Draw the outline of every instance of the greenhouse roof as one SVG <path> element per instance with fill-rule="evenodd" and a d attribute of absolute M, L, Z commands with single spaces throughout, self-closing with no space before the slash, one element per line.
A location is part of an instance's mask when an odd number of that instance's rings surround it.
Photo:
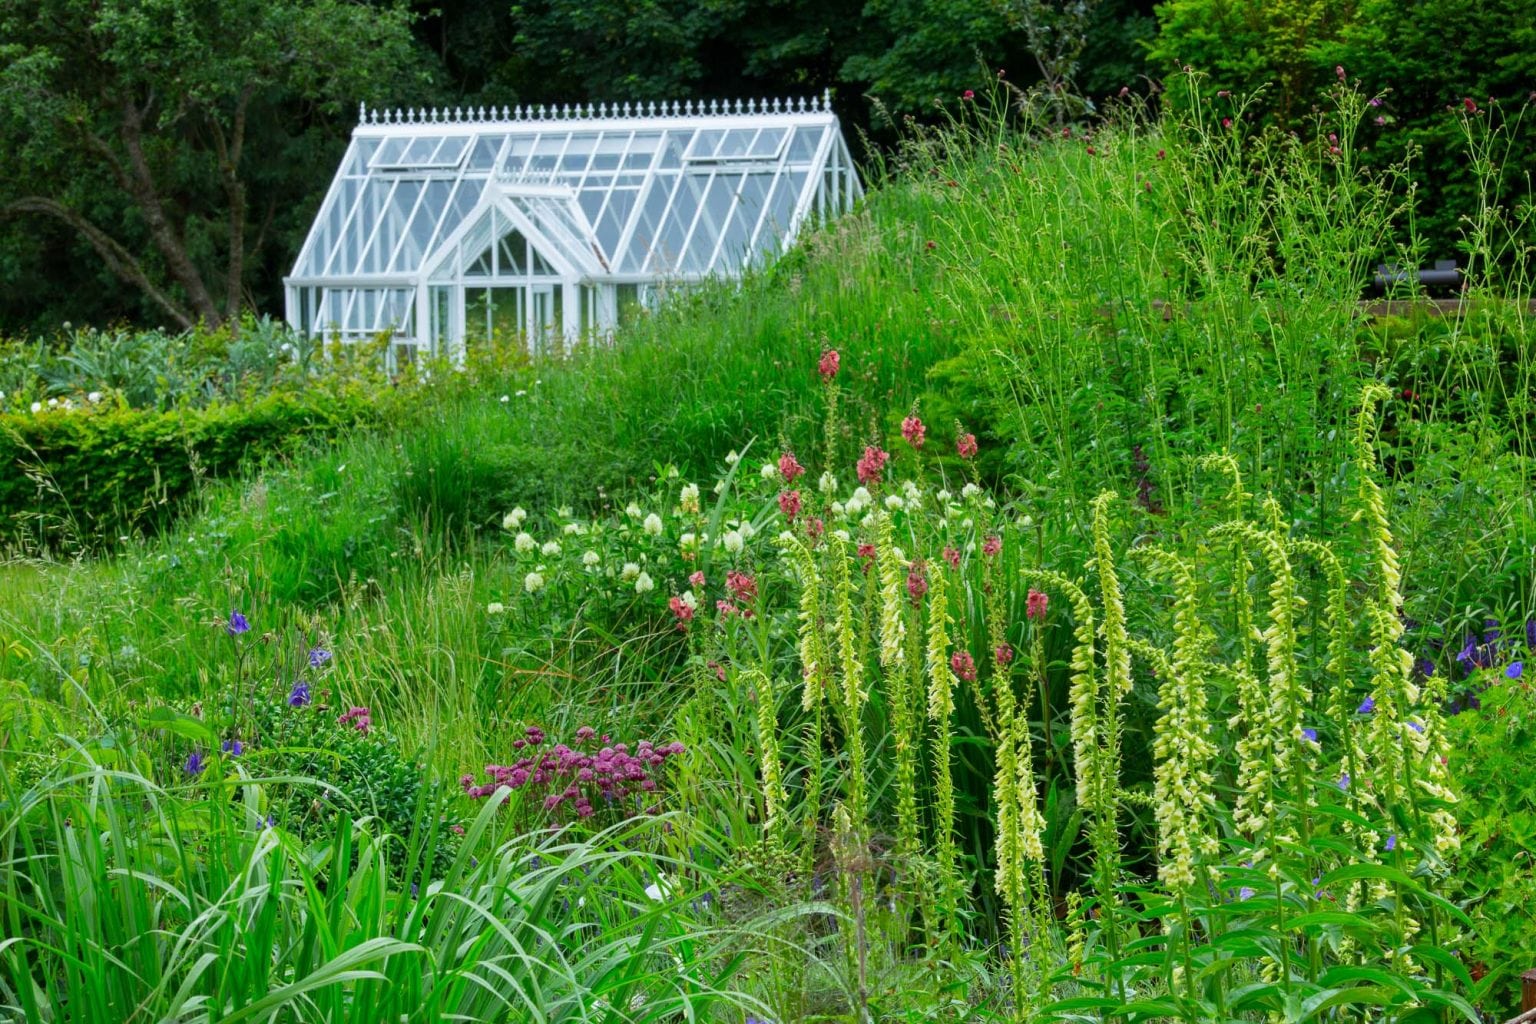
<path fill-rule="evenodd" d="M 846 209 L 862 191 L 826 96 L 814 99 L 763 101 L 384 111 L 366 109 L 289 279 L 289 284 L 376 288 L 412 286 L 438 274 L 472 274 L 476 259 L 490 260 L 498 232 L 492 225 L 511 225 L 532 239 L 560 275 L 587 281 L 633 281 L 730 275 L 781 250 L 813 209 L 829 213 Z"/>

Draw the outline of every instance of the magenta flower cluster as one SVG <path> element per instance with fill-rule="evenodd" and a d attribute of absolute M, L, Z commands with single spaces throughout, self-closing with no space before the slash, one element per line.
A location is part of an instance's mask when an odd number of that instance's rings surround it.
<path fill-rule="evenodd" d="M 472 798 L 490 797 L 499 787 L 544 792 L 543 809 L 553 812 L 568 804 L 579 818 L 590 818 L 595 812 L 594 799 L 610 804 L 638 794 L 655 794 L 658 789 L 657 775 L 668 759 L 686 751 L 680 742 L 658 745 L 642 739 L 632 750 L 627 743 L 611 743 L 609 735 L 599 736 L 592 728 L 583 726 L 575 732 L 575 749 L 563 743 L 545 747 L 546 733 L 538 727 L 529 727 L 522 738 L 512 741 L 514 749 L 527 754 L 511 765 L 487 765 L 484 770 L 490 781 L 476 786 L 473 775 L 465 774 L 460 780 L 463 791 Z M 648 813 L 658 809 L 654 804 L 646 809 Z"/>

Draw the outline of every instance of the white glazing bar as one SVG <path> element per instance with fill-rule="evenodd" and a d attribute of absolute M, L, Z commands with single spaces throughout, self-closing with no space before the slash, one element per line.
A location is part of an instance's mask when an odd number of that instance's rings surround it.
<path fill-rule="evenodd" d="M 785 232 L 785 241 L 788 245 L 797 237 L 801 226 L 820 188 L 828 157 L 828 151 L 837 132 L 833 130 L 826 130 L 809 165 L 810 169 Z"/>

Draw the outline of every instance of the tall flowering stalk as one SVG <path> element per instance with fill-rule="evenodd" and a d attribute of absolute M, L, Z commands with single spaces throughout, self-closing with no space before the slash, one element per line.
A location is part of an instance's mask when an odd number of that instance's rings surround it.
<path fill-rule="evenodd" d="M 855 587 L 850 575 L 847 543 L 836 537 L 829 539 L 830 557 L 834 572 L 835 626 L 841 682 L 838 710 L 842 719 L 849 760 L 848 806 L 859 828 L 868 821 L 865 756 L 862 725 L 862 712 L 866 697 L 864 676 L 865 670 L 854 603 Z"/>
<path fill-rule="evenodd" d="M 1268 624 L 1261 636 L 1266 652 L 1266 683 L 1261 694 L 1248 693 L 1249 704 L 1242 709 L 1246 733 L 1238 748 L 1241 757 L 1237 814 L 1239 827 L 1256 834 L 1273 828 L 1280 810 L 1276 786 L 1289 781 L 1293 798 L 1305 805 L 1311 801 L 1306 788 L 1306 756 L 1295 757 L 1296 750 L 1311 751 L 1311 745 L 1303 743 L 1304 716 L 1312 697 L 1298 666 L 1296 620 L 1301 603 L 1284 536 L 1243 521 L 1219 526 L 1213 534 L 1228 539 L 1236 546 L 1250 545 L 1261 552 L 1270 574 Z M 1290 831 L 1275 837 L 1280 842 L 1294 837 Z M 1272 502 L 1266 505 L 1273 521 L 1276 517 Z M 1255 860 L 1274 849 L 1257 850 Z"/>
<path fill-rule="evenodd" d="M 1374 570 L 1364 615 L 1370 651 L 1367 659 L 1371 669 L 1369 719 L 1361 754 L 1376 800 L 1384 811 L 1402 805 L 1417 813 L 1422 796 L 1435 802 L 1422 817 L 1427 825 L 1427 839 L 1444 854 L 1459 847 L 1453 815 L 1446 805 L 1456 800 L 1444 762 L 1445 749 L 1435 700 L 1425 700 L 1413 678 L 1413 657 L 1400 643 L 1404 628 L 1401 617 L 1401 573 L 1388 518 L 1386 501 L 1375 479 L 1376 457 L 1369 438 L 1375 427 L 1376 404 L 1390 396 L 1384 385 L 1369 384 L 1363 392 L 1355 439 L 1358 486 L 1356 518 L 1363 526 Z"/>
<path fill-rule="evenodd" d="M 1138 549 L 1136 554 L 1172 582 L 1174 593 L 1174 642 L 1171 658 L 1152 648 L 1143 648 L 1159 674 L 1158 705 L 1162 713 L 1154 735 L 1154 813 L 1158 831 L 1159 871 L 1163 882 L 1181 901 L 1195 888 L 1200 858 L 1214 856 L 1219 848 L 1215 832 L 1214 763 L 1219 751 L 1211 736 L 1205 668 L 1213 637 L 1204 623 L 1196 580 L 1187 562 L 1170 552 L 1151 547 Z"/>
<path fill-rule="evenodd" d="M 947 943 L 958 941 L 958 909 L 963 895 L 957 869 L 957 853 L 954 835 L 955 802 L 952 775 L 950 722 L 954 709 L 953 692 L 957 679 L 951 664 L 948 633 L 951 620 L 948 608 L 947 584 L 944 572 L 936 572 L 927 597 L 928 611 L 926 657 L 928 681 L 928 715 L 934 726 L 932 745 L 934 788 L 935 849 L 938 866 L 939 920 L 929 923 L 934 932 L 944 931 Z"/>
<path fill-rule="evenodd" d="M 895 544 L 895 530 L 890 515 L 880 512 L 875 523 L 877 568 L 880 582 L 879 660 L 882 667 L 893 673 L 905 670 L 906 644 L 906 628 L 904 608 L 908 598 L 907 590 L 908 568 Z"/>
<path fill-rule="evenodd" d="M 786 543 L 786 550 L 800 586 L 798 645 L 803 676 L 802 708 L 809 713 L 804 746 L 806 759 L 802 821 L 804 830 L 803 847 L 807 868 L 814 861 L 816 833 L 819 820 L 823 781 L 822 739 L 824 726 L 824 708 L 830 668 L 830 658 L 825 641 L 820 574 L 813 554 L 799 539 L 792 536 Z"/>
<path fill-rule="evenodd" d="M 778 702 L 773 678 L 769 673 L 754 669 L 749 675 L 757 701 L 757 743 L 764 804 L 763 830 L 765 842 L 772 851 L 782 848 L 782 821 L 787 800 L 787 794 L 783 785 L 777 710 Z"/>

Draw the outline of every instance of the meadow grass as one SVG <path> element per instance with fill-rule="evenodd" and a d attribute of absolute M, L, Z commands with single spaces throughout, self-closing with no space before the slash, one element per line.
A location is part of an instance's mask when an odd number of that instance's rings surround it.
<path fill-rule="evenodd" d="M 535 362 L 483 352 L 462 374 L 437 366 L 378 430 L 355 432 L 205 489 L 195 515 L 106 559 L 0 565 L 0 680 L 14 709 L 3 726 L 6 914 L 33 949 L 63 950 L 38 973 L 13 951 L 5 1002 L 76 1020 L 138 1004 L 163 1017 L 351 1014 L 365 997 L 391 1012 L 518 1016 L 504 1001 L 531 998 L 552 1019 L 725 1019 L 1025 1019 L 1045 1005 L 1098 1018 L 1336 1012 L 1353 1021 L 1507 1001 L 1443 953 L 1465 920 L 1438 901 L 1486 896 L 1447 871 L 1445 801 L 1355 797 L 1329 773 L 1389 741 L 1416 744 L 1455 686 L 1485 686 L 1521 652 L 1516 627 L 1536 616 L 1529 316 L 1524 265 L 1501 250 L 1499 211 L 1481 212 L 1469 300 L 1452 318 L 1365 319 L 1358 304 L 1372 261 L 1394 251 L 1401 182 L 1368 176 L 1318 143 L 1364 115 L 1363 99 L 1342 93 L 1312 140 L 1244 136 L 1197 107 L 1187 120 L 1150 122 L 1127 109 L 1089 131 L 1043 134 L 982 117 L 909 139 L 868 201 L 758 276 L 684 295 L 602 345 Z M 453 778 L 517 760 L 528 725 L 564 743 L 585 725 L 620 742 L 680 740 L 656 823 L 523 837 L 537 805 L 502 814 L 450 793 Z M 335 728 L 374 774 L 317 803 L 215 748 L 254 703 L 286 715 L 303 680 L 303 707 L 366 707 L 380 742 Z M 1226 844 L 1197 863 L 1203 888 L 1176 871 L 1167 778 L 1211 771 Z M 406 893 L 417 875 L 463 932 L 550 901 L 595 862 L 613 866 L 602 900 L 449 942 Z M 1162 738 L 1190 693 L 1208 701 L 1221 751 L 1206 764 Z M 1284 752 L 1303 726 L 1320 730 L 1327 763 L 1292 776 Z M 66 908 L 105 893 L 118 909 L 96 933 L 72 924 Z M 894 453 L 860 500 L 854 462 L 874 448 Z M 72 971 L 94 970 L 90 1012 L 65 1000 Z M 1235 962 L 1214 936 L 1272 929 Z M 1277 725 L 1259 697 L 1311 686 Z M 1363 895 L 1346 922 L 1320 903 L 1323 889 Z M 257 811 L 268 804 L 302 813 L 270 830 Z M 533 949 L 562 951 L 553 976 L 532 967 Z M 773 536 L 786 528 L 807 551 L 787 560 Z M 903 440 L 904 420 L 921 417 L 927 446 Z M 1398 654 L 1423 658 L 1415 676 L 1396 676 Z M 835 349 L 842 368 L 829 383 L 817 360 Z M 674 900 L 643 896 L 665 874 Z M 1216 805 L 1184 808 L 1204 829 Z M 147 823 L 127 844 L 119 820 Z"/>

